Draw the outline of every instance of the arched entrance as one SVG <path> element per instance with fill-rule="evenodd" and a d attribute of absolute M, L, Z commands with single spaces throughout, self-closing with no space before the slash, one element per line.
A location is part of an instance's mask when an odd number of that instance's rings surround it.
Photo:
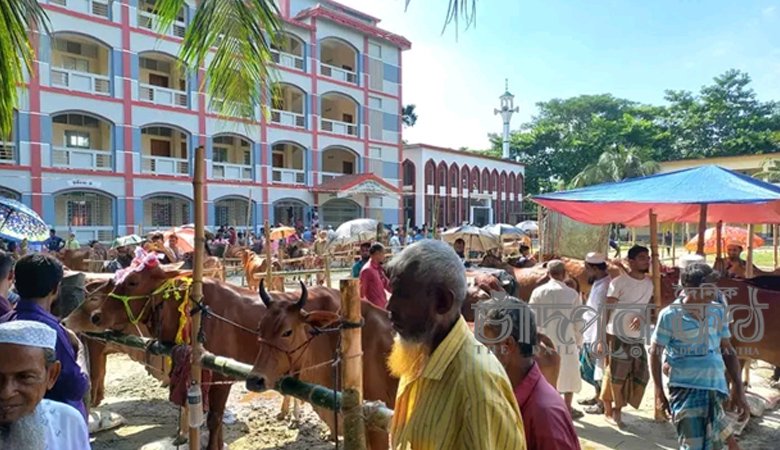
<path fill-rule="evenodd" d="M 305 210 L 308 205 L 303 201 L 296 199 L 283 199 L 273 203 L 274 213 L 274 226 L 281 224 L 294 227 L 300 222 L 305 224 Z"/>
<path fill-rule="evenodd" d="M 153 230 L 171 228 L 175 226 L 180 226 L 192 222 L 192 202 L 188 199 L 180 196 L 167 194 L 149 196 L 143 200 L 144 218 L 143 223 L 145 232 Z"/>
<path fill-rule="evenodd" d="M 353 201 L 348 199 L 333 199 L 324 203 L 321 208 L 321 221 L 324 226 L 332 226 L 336 228 L 340 225 L 345 222 L 363 217 L 363 209 L 360 205 Z"/>
<path fill-rule="evenodd" d="M 60 234 L 65 236 L 65 228 L 75 233 L 77 239 L 80 243 L 85 244 L 92 240 L 97 240 L 103 242 L 109 242 L 115 238 L 114 219 L 114 203 L 113 198 L 103 193 L 90 191 L 69 191 L 54 195 L 55 211 L 55 226 L 61 230 Z"/>

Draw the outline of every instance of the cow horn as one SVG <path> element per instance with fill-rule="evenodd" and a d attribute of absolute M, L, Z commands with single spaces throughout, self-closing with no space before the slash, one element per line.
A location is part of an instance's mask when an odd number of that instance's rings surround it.
<path fill-rule="evenodd" d="M 301 295 L 296 305 L 298 309 L 302 309 L 304 308 L 307 301 L 308 294 L 306 286 L 303 281 L 300 281 L 301 287 Z"/>
<path fill-rule="evenodd" d="M 267 308 L 271 305 L 272 301 L 271 297 L 269 295 L 266 291 L 264 287 L 264 278 L 261 278 L 259 286 L 259 294 L 261 299 Z"/>

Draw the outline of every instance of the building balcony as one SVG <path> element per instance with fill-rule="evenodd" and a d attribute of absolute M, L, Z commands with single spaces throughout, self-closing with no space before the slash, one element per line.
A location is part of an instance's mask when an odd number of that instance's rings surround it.
<path fill-rule="evenodd" d="M 138 27 L 152 31 L 156 33 L 159 30 L 158 17 L 154 12 L 140 10 L 145 6 L 149 9 L 149 4 L 143 3 L 139 5 L 138 18 Z M 183 38 L 185 35 L 187 26 L 182 17 L 179 20 L 175 21 L 170 29 L 168 30 L 167 35 L 172 37 Z"/>
<path fill-rule="evenodd" d="M 358 137 L 358 127 L 356 124 L 344 122 L 322 118 L 320 121 L 321 125 L 320 127 L 320 131 L 328 132 L 336 134 Z"/>
<path fill-rule="evenodd" d="M 253 178 L 252 165 L 235 164 L 220 162 L 213 162 L 212 171 L 212 178 L 226 180 L 231 180 L 252 181 Z"/>
<path fill-rule="evenodd" d="M 112 155 L 110 151 L 77 148 L 59 147 L 52 147 L 52 166 L 55 167 L 79 169 L 109 171 L 113 170 Z"/>
<path fill-rule="evenodd" d="M 320 74 L 325 77 L 334 79 L 346 83 L 357 84 L 357 74 L 356 72 L 320 63 Z"/>
<path fill-rule="evenodd" d="M 319 182 L 320 184 L 330 180 L 337 177 L 344 175 L 343 173 L 327 172 L 320 172 L 320 178 Z"/>
<path fill-rule="evenodd" d="M 188 96 L 187 92 L 177 90 L 139 83 L 139 100 L 160 105 L 175 107 L 186 108 L 188 107 Z"/>
<path fill-rule="evenodd" d="M 272 49 L 271 54 L 273 62 L 281 66 L 299 70 L 303 71 L 305 70 L 304 57 L 284 52 Z"/>
<path fill-rule="evenodd" d="M 272 123 L 278 124 L 291 127 L 305 129 L 305 115 L 293 112 L 274 109 L 272 108 L 270 118 Z"/>
<path fill-rule="evenodd" d="M 278 183 L 298 185 L 306 185 L 306 172 L 303 170 L 289 169 L 273 167 L 272 172 L 272 180 L 274 183 Z"/>
<path fill-rule="evenodd" d="M 17 160 L 16 157 L 16 147 L 14 143 L 10 142 L 0 141 L 0 164 L 15 164 Z"/>
<path fill-rule="evenodd" d="M 142 171 L 145 173 L 157 175 L 180 176 L 189 176 L 190 172 L 190 162 L 186 159 L 142 155 Z"/>
<path fill-rule="evenodd" d="M 51 4 L 53 4 L 64 7 L 71 11 L 104 18 L 110 18 L 110 7 L 108 1 L 92 0 L 50 0 Z"/>
<path fill-rule="evenodd" d="M 51 70 L 51 85 L 56 87 L 99 95 L 109 96 L 111 93 L 111 85 L 110 78 L 105 76 L 53 67 Z"/>

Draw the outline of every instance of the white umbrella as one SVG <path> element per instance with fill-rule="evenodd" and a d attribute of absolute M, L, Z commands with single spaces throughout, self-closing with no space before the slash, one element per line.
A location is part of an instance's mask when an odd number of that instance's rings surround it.
<path fill-rule="evenodd" d="M 475 226 L 465 225 L 448 230 L 441 234 L 442 240 L 453 245 L 456 240 L 461 239 L 465 242 L 467 248 L 472 251 L 485 252 L 490 249 L 497 248 L 499 244 L 499 238 L 495 235 L 486 230 L 479 228 Z"/>
<path fill-rule="evenodd" d="M 494 235 L 501 237 L 513 237 L 517 238 L 526 236 L 526 233 L 521 229 L 515 226 L 502 223 L 497 224 L 484 226 L 483 229 Z"/>
<path fill-rule="evenodd" d="M 538 229 L 538 224 L 536 221 L 532 221 L 528 220 L 530 221 L 524 221 L 517 224 L 518 225 L 515 226 L 524 232 L 538 232 L 539 228 Z"/>
<path fill-rule="evenodd" d="M 328 245 L 343 245 L 359 243 L 373 240 L 377 238 L 377 228 L 378 224 L 377 220 L 371 219 L 356 219 L 344 223 L 336 229 L 332 238 Z"/>

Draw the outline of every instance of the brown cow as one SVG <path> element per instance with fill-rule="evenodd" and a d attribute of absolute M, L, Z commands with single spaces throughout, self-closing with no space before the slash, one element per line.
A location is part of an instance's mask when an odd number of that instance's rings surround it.
<path fill-rule="evenodd" d="M 246 249 L 241 254 L 241 261 L 244 269 L 246 281 L 249 289 L 253 291 L 257 291 L 259 284 L 259 279 L 255 277 L 257 274 L 264 275 L 267 271 L 267 258 L 255 254 L 252 250 Z M 271 281 L 271 290 L 284 291 L 284 277 L 274 277 Z M 278 260 L 272 258 L 272 271 L 281 271 L 282 267 Z"/>
<path fill-rule="evenodd" d="M 64 249 L 54 254 L 65 266 L 74 271 L 89 271 L 89 265 L 85 260 L 105 260 L 108 256 L 108 251 L 105 246 L 96 241 L 92 241 L 89 246 L 85 246 L 77 250 L 68 249 Z"/>
<path fill-rule="evenodd" d="M 332 333 L 312 334 L 313 330 L 337 326 L 341 304 L 339 291 L 324 287 L 315 287 L 311 289 L 312 294 L 321 293 L 320 297 L 328 300 L 323 304 L 316 305 L 307 300 L 307 292 L 303 283 L 300 296 L 293 294 L 276 292 L 266 293 L 261 281 L 260 296 L 269 309 L 259 324 L 261 348 L 253 367 L 253 375 L 246 384 L 254 390 L 271 389 L 279 378 L 285 375 L 298 375 L 300 379 L 334 389 L 333 370 L 329 361 L 333 358 L 338 347 L 338 331 Z M 387 311 L 362 300 L 361 305 L 364 328 L 362 336 L 364 395 L 365 400 L 381 400 L 391 409 L 394 405 L 398 381 L 387 372 L 386 361 L 393 346 L 393 332 Z M 388 449 L 388 434 L 377 430 L 368 430 L 368 443 L 372 450 Z M 315 411 L 331 430 L 331 436 L 335 438 L 334 412 L 314 407 Z"/>
<path fill-rule="evenodd" d="M 255 292 L 210 278 L 203 278 L 203 304 L 210 312 L 203 318 L 203 331 L 205 338 L 205 349 L 217 355 L 228 357 L 247 364 L 254 362 L 260 349 L 256 329 L 266 313 L 266 308 Z M 112 293 L 118 296 L 134 296 L 128 303 L 131 313 L 149 327 L 152 336 L 165 343 L 173 343 L 179 326 L 178 304 L 171 295 L 167 301 L 161 295 L 151 296 L 153 292 L 169 280 L 189 275 L 189 272 L 167 269 L 160 266 L 152 266 L 131 274 L 121 283 L 116 285 Z M 208 450 L 221 450 L 223 446 L 222 420 L 231 385 L 221 383 L 231 379 L 214 372 L 208 397 L 209 411 L 207 421 L 209 432 Z M 92 313 L 91 322 L 98 327 L 123 331 L 130 321 L 124 305 L 119 299 L 111 297 L 106 299 L 101 307 Z M 319 292 L 313 290 L 310 301 L 315 308 L 324 301 Z"/>

